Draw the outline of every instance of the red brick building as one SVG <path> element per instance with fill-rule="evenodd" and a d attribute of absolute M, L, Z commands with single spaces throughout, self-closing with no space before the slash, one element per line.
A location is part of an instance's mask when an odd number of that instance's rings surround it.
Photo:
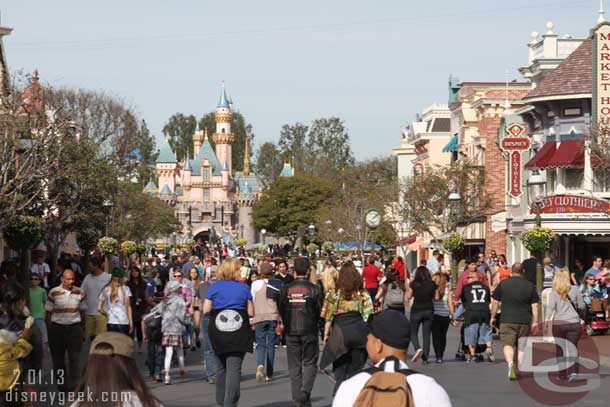
<path fill-rule="evenodd" d="M 504 253 L 506 249 L 506 228 L 504 219 L 506 218 L 507 190 L 506 160 L 497 143 L 498 133 L 503 116 L 523 106 L 522 98 L 531 90 L 531 84 L 520 82 L 464 82 L 460 83 L 452 82 L 450 90 L 450 108 L 452 116 L 452 133 L 457 133 L 459 138 L 458 149 L 458 159 L 469 159 L 485 173 L 485 189 L 492 197 L 492 206 L 481 221 L 472 223 L 462 230 L 467 242 L 466 256 L 471 256 L 481 251 L 488 255 L 493 249 L 498 253 Z"/>

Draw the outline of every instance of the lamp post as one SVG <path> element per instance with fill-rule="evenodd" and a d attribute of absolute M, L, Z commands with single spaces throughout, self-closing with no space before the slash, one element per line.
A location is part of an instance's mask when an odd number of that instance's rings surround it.
<path fill-rule="evenodd" d="M 267 232 L 266 229 L 263 229 L 260 231 L 261 235 L 262 238 L 261 239 L 263 244 L 265 244 L 265 236 Z"/>
<path fill-rule="evenodd" d="M 458 191 L 453 191 L 448 195 L 448 200 L 450 204 L 452 213 L 456 220 L 460 217 L 461 204 L 460 206 L 461 201 L 461 197 Z M 450 257 L 452 280 L 453 282 L 457 282 L 458 275 L 456 260 L 453 255 L 453 253 L 450 253 Z M 455 224 L 457 225 L 457 220 Z"/>
<path fill-rule="evenodd" d="M 239 227 L 240 233 L 240 239 L 243 239 L 244 226 L 242 223 Z"/>
<path fill-rule="evenodd" d="M 105 236 L 108 236 L 109 228 L 109 224 L 111 224 L 112 220 L 112 216 L 113 202 L 110 200 L 105 200 L 102 205 L 104 209 L 106 215 L 105 232 Z"/>
<path fill-rule="evenodd" d="M 538 170 L 534 170 L 527 181 L 529 202 L 535 215 L 535 221 L 536 227 L 541 227 L 542 220 L 541 215 L 542 204 L 541 204 L 540 199 L 546 196 L 546 179 L 540 174 Z M 542 253 L 535 253 L 536 259 L 536 288 L 539 295 L 542 292 L 543 286 L 543 272 L 541 258 Z"/>

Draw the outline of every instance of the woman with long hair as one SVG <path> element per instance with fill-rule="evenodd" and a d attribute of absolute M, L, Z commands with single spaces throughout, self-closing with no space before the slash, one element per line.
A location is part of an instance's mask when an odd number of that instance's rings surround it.
<path fill-rule="evenodd" d="M 218 405 L 227 406 L 237 406 L 240 396 L 240 383 L 243 360 L 246 352 L 251 353 L 253 349 L 254 336 L 249 323 L 249 319 L 254 316 L 253 298 L 247 285 L 241 282 L 240 261 L 236 258 L 228 258 L 220 265 L 216 281 L 207 291 L 203 306 L 203 313 L 210 316 L 209 333 L 210 341 L 215 354 L 216 370 L 216 401 Z"/>
<path fill-rule="evenodd" d="M 130 289 L 132 295 L 130 299 L 134 329 L 134 334 L 138 344 L 139 344 L 138 353 L 142 352 L 143 343 L 142 318 L 152 302 L 149 295 L 148 286 L 143 277 L 140 269 L 137 265 L 133 264 L 130 267 L 130 277 L 128 283 L 129 291 Z"/>
<path fill-rule="evenodd" d="M 195 349 L 194 343 L 198 349 L 201 345 L 201 342 L 199 338 L 200 329 L 201 313 L 199 301 L 192 301 L 190 305 L 190 310 L 189 312 L 192 316 L 192 323 L 189 325 L 187 333 L 190 335 L 191 350 L 194 351 Z M 194 295 L 198 292 L 199 287 L 202 282 L 201 275 L 196 265 L 189 270 L 188 280 L 189 279 L 193 287 L 193 291 Z"/>
<path fill-rule="evenodd" d="M 81 381 L 76 390 L 75 395 L 87 395 L 92 397 L 83 397 L 83 401 L 78 401 L 72 404 L 71 407 L 129 407 L 133 406 L 150 407 L 162 407 L 161 403 L 150 391 L 141 375 L 135 359 L 134 350 L 134 342 L 130 337 L 116 332 L 105 332 L 96 336 L 91 346 L 89 358 L 85 365 Z"/>
<path fill-rule="evenodd" d="M 420 266 L 416 269 L 414 278 L 410 285 L 407 295 L 408 300 L 414 299 L 411 308 L 411 340 L 416 350 L 411 362 L 415 362 L 421 357 L 424 364 L 428 364 L 428 359 L 430 347 L 430 339 L 434 312 L 433 299 L 436 292 L 437 286 L 432 280 L 428 269 L 424 266 Z M 423 348 L 420 345 L 418 334 L 420 325 L 422 326 Z"/>
<path fill-rule="evenodd" d="M 362 369 L 367 359 L 366 344 L 367 328 L 366 323 L 373 312 L 373 305 L 370 296 L 363 286 L 363 280 L 353 263 L 349 262 L 341 267 L 335 291 L 327 292 L 321 312 L 321 316 L 326 320 L 325 327 L 324 340 L 326 344 L 321 361 L 321 368 L 325 367 L 332 363 L 336 381 L 334 392 L 338 389 L 339 385 Z"/>
<path fill-rule="evenodd" d="M 133 331 L 133 318 L 130 298 L 132 294 L 129 287 L 123 285 L 124 274 L 123 270 L 119 268 L 115 268 L 112 273 L 111 280 L 102 291 L 99 298 L 98 311 L 107 318 L 107 330 L 113 332 L 119 332 L 127 335 L 131 335 Z"/>
<path fill-rule="evenodd" d="M 552 290 L 548 299 L 548 304 L 546 312 L 546 323 L 552 330 L 552 336 L 565 339 L 574 345 L 574 349 L 576 349 L 581 334 L 580 317 L 581 311 L 585 309 L 583 298 L 577 286 L 571 284 L 570 274 L 568 269 L 564 268 L 555 273 L 552 284 Z M 578 375 L 576 359 L 571 363 L 567 364 L 570 368 L 560 371 L 559 376 L 561 379 L 576 380 Z M 577 355 L 562 355 L 563 351 L 563 347 L 559 348 L 557 356 L 572 359 L 577 358 Z"/>
<path fill-rule="evenodd" d="M 454 309 L 453 296 L 450 284 L 443 273 L 439 272 L 432 275 L 432 280 L 437 286 L 433 299 L 433 320 L 431 329 L 433 346 L 436 358 L 436 363 L 443 363 L 443 356 L 446 348 L 448 328 L 453 317 Z"/>
<path fill-rule="evenodd" d="M 326 293 L 333 292 L 336 290 L 336 283 L 338 279 L 338 272 L 336 268 L 331 264 L 325 266 L 325 268 L 322 273 L 321 278 L 321 282 L 323 290 L 324 297 Z"/>
<path fill-rule="evenodd" d="M 387 271 L 385 281 L 380 285 L 375 297 L 375 302 L 380 301 L 384 309 L 390 309 L 395 310 L 404 315 L 405 313 L 405 305 L 407 302 L 406 296 L 405 283 L 400 280 L 400 276 L 398 271 L 390 267 Z"/>

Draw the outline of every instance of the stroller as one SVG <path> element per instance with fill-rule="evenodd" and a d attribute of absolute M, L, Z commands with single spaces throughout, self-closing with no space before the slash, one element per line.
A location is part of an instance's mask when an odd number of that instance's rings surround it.
<path fill-rule="evenodd" d="M 457 351 L 455 357 L 456 361 L 466 361 L 466 357 L 469 353 L 469 349 L 467 345 L 465 345 L 464 336 L 464 324 L 462 323 L 460 330 L 460 340 Z M 477 344 L 475 348 L 475 362 L 481 362 L 484 360 L 483 353 L 486 351 L 487 347 L 485 344 Z M 477 340 L 478 343 L 478 337 Z"/>
<path fill-rule="evenodd" d="M 606 312 L 608 308 L 608 300 L 606 299 L 592 298 L 590 304 L 586 306 L 585 321 L 585 330 L 587 335 L 590 336 L 594 335 L 598 333 L 602 335 L 607 334 L 610 328 L 610 323 L 606 319 Z"/>

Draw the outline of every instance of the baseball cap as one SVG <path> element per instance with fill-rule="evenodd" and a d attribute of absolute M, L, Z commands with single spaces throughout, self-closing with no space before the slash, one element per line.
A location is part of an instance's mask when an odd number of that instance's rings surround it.
<path fill-rule="evenodd" d="M 134 359 L 134 344 L 133 339 L 126 335 L 118 332 L 105 332 L 96 336 L 91 345 L 90 352 L 91 355 L 102 355 L 106 356 L 119 355 Z M 101 344 L 109 344 L 113 349 L 108 349 L 104 348 L 100 349 L 96 349 L 96 347 Z"/>
<path fill-rule="evenodd" d="M 369 328 L 369 332 L 380 340 L 385 344 L 397 349 L 407 349 L 410 342 L 410 325 L 408 320 L 404 315 L 397 311 L 393 310 L 386 310 L 372 316 L 368 324 Z"/>

